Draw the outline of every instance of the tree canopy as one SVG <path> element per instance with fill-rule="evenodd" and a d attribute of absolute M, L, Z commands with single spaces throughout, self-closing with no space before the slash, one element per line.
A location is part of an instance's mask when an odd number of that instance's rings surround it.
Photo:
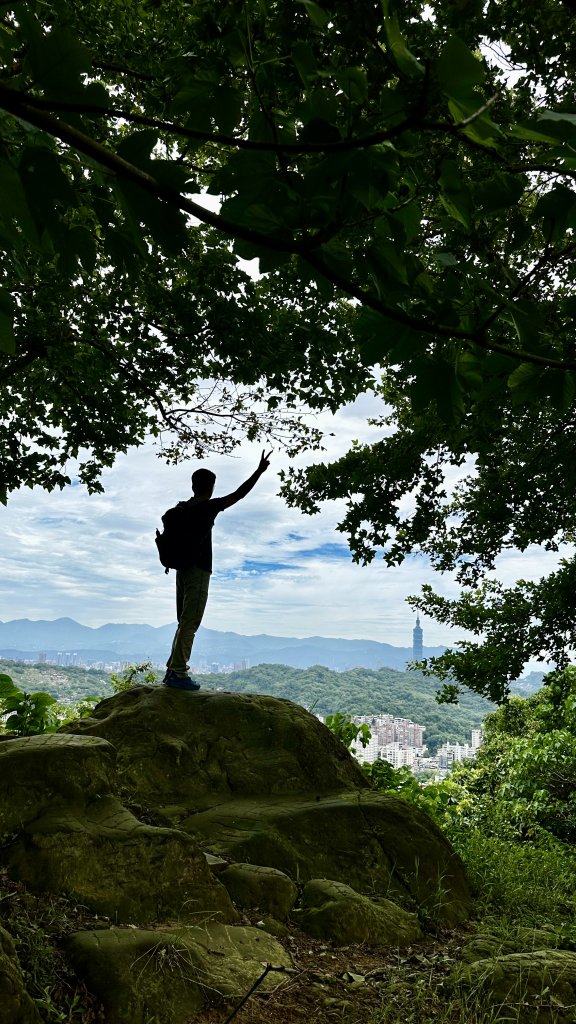
<path fill-rule="evenodd" d="M 319 441 L 298 424 L 297 404 L 335 409 L 369 388 L 382 398 L 382 440 L 371 446 L 356 445 L 340 461 L 292 474 L 283 485 L 287 499 L 310 512 L 326 499 L 346 497 L 349 509 L 341 525 L 359 562 L 381 553 L 393 565 L 415 551 L 425 552 L 439 570 L 455 569 L 466 591 L 461 602 L 444 602 L 429 591 L 417 600 L 418 608 L 487 636 L 480 660 L 475 645 L 453 653 L 434 669 L 503 700 L 520 662 L 543 653 L 563 664 L 576 635 L 572 561 L 546 580 L 505 592 L 486 577 L 502 549 L 540 543 L 555 551 L 574 537 L 575 342 L 576 110 L 572 95 L 576 33 L 571 2 L 545 0 L 536 7 L 515 1 L 441 0 L 435 3 L 358 0 L 354 5 L 287 0 L 180 0 L 41 4 L 4 4 L 0 25 L 0 247 L 5 255 L 0 279 L 1 488 L 5 494 L 22 484 L 63 485 L 69 454 L 81 456 L 81 477 L 95 490 L 102 467 L 148 433 L 172 431 L 166 453 L 177 458 L 186 442 L 200 455 L 214 445 L 228 451 L 237 435 L 284 430 L 292 449 Z M 237 260 L 255 258 L 262 276 L 253 281 Z M 466 476 L 453 492 L 447 474 L 457 468 Z"/>

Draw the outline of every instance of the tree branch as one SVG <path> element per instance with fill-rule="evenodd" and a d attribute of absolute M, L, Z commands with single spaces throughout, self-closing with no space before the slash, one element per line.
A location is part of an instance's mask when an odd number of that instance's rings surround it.
<path fill-rule="evenodd" d="M 153 196 L 213 227 L 234 239 L 239 239 L 261 248 L 299 256 L 345 294 L 393 321 L 430 336 L 471 342 L 488 351 L 499 352 L 519 361 L 552 368 L 576 370 L 576 360 L 565 361 L 544 357 L 520 349 L 512 349 L 486 337 L 484 324 L 475 332 L 418 319 L 400 309 L 387 307 L 379 298 L 356 285 L 351 279 L 328 267 L 318 249 L 319 241 L 315 236 L 304 236 L 300 240 L 288 235 L 283 238 L 263 233 L 231 221 L 208 210 L 124 159 L 105 146 L 50 113 L 31 104 L 20 93 L 0 83 L 0 107 L 72 147 L 122 179 L 131 181 Z"/>

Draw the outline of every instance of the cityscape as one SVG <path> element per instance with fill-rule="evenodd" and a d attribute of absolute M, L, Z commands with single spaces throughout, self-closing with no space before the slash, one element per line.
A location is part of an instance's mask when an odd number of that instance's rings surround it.
<path fill-rule="evenodd" d="M 428 755 L 424 737 L 426 727 L 403 718 L 395 718 L 389 715 L 377 716 L 352 716 L 353 724 L 369 726 L 371 737 L 365 747 L 359 742 L 353 745 L 352 751 L 359 762 L 373 763 L 379 760 L 385 760 L 395 768 L 408 767 L 415 775 L 432 773 L 436 778 L 442 778 L 447 775 L 455 763 L 467 759 L 474 759 L 482 741 L 482 728 L 472 729 L 470 743 L 445 743 L 440 746 L 434 756 Z"/>

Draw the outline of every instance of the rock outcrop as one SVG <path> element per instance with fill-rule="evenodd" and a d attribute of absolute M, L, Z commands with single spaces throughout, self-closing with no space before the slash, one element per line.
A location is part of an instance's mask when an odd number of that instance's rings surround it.
<path fill-rule="evenodd" d="M 265 696 L 212 692 L 190 694 L 153 687 L 137 687 L 98 705 L 92 717 L 67 727 L 81 735 L 108 740 L 117 749 L 119 782 L 126 800 L 154 815 L 159 823 L 174 826 L 195 838 L 202 848 L 234 862 L 246 862 L 275 868 L 301 883 L 320 877 L 342 882 L 365 894 L 387 897 L 444 925 L 451 926 L 468 918 L 472 903 L 461 864 L 444 837 L 427 816 L 405 802 L 371 792 L 361 768 L 329 730 L 312 715 L 288 701 Z"/>
<path fill-rule="evenodd" d="M 54 734 L 0 743 L 0 866 L 31 890 L 72 897 L 98 916 L 97 927 L 70 936 L 66 948 L 69 961 L 104 1008 L 107 1024 L 138 1024 L 149 1019 L 184 1024 L 210 1007 L 237 1002 L 268 970 L 262 986 L 282 985 L 291 961 L 277 937 L 286 933 L 286 921 L 336 944 L 359 942 L 400 946 L 416 941 L 428 921 L 449 927 L 468 918 L 472 904 L 461 863 L 446 840 L 427 816 L 402 801 L 372 793 L 358 765 L 334 736 L 312 715 L 289 701 L 254 695 L 171 691 L 160 687 L 138 687 L 101 702 L 90 716 Z M 9 1024 L 28 1024 L 36 1019 L 22 994 L 22 1014 Z M 18 979 L 17 964 L 3 956 L 8 966 L 0 977 Z M 259 927 L 247 927 L 239 913 L 252 913 Z"/>

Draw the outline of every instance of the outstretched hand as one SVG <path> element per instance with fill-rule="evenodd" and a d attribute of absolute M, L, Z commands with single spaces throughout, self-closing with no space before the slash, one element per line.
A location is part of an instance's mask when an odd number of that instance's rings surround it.
<path fill-rule="evenodd" d="M 258 468 L 259 472 L 263 473 L 269 466 L 270 462 L 270 458 L 273 450 L 270 450 L 267 455 L 263 450 Z"/>

